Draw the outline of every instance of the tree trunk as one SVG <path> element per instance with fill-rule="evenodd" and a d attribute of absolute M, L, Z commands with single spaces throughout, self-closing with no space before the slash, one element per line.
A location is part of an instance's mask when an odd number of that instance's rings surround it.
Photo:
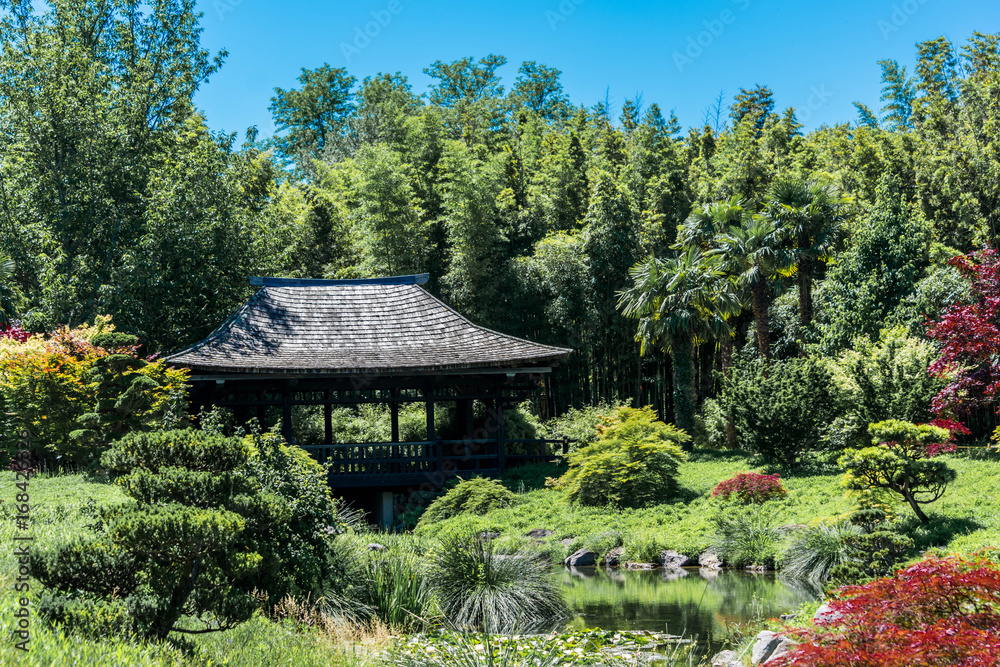
<path fill-rule="evenodd" d="M 696 402 L 694 354 L 694 336 L 692 332 L 677 333 L 671 337 L 671 352 L 673 364 L 673 395 L 675 424 L 690 435 L 694 433 Z M 685 446 L 690 449 L 690 442 Z"/>
<path fill-rule="evenodd" d="M 910 493 L 903 492 L 903 496 L 922 523 L 927 524 L 929 523 L 929 519 L 920 507 L 914 498 Z"/>
<path fill-rule="evenodd" d="M 769 342 L 768 286 L 767 282 L 762 281 L 753 285 L 751 289 L 753 300 L 753 308 L 758 346 L 762 359 L 769 364 L 771 357 Z"/>
<path fill-rule="evenodd" d="M 811 322 L 813 318 L 812 287 L 812 280 L 813 264 L 812 260 L 802 259 L 799 264 L 797 275 L 799 294 L 800 322 L 802 329 L 800 332 L 800 339 L 804 337 L 804 330 Z"/>
<path fill-rule="evenodd" d="M 731 336 L 725 335 L 720 343 L 721 351 L 722 376 L 726 379 L 730 378 L 730 371 L 732 360 L 733 340 Z M 736 449 L 738 445 L 736 430 L 731 411 L 726 409 L 726 443 L 728 448 L 732 449 Z"/>

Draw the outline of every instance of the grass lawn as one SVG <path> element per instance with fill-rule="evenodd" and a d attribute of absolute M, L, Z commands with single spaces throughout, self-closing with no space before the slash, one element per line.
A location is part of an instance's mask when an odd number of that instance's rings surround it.
<path fill-rule="evenodd" d="M 536 528 L 555 530 L 551 544 L 554 559 L 562 557 L 584 546 L 602 555 L 620 537 L 626 549 L 626 558 L 638 562 L 654 562 L 662 549 L 673 549 L 695 556 L 713 543 L 712 516 L 723 503 L 709 495 L 715 484 L 737 473 L 760 469 L 751 458 L 736 453 L 697 454 L 680 466 L 680 493 L 662 504 L 640 509 L 625 509 L 571 506 L 561 492 L 544 488 L 520 493 L 515 505 L 480 516 L 461 516 L 418 528 L 418 534 L 430 537 L 453 531 L 469 529 L 498 532 L 513 540 Z M 986 546 L 1000 546 L 1000 460 L 973 460 L 955 455 L 944 457 L 959 475 L 941 500 L 926 507 L 932 523 L 923 527 L 903 502 L 894 503 L 893 508 L 920 549 L 971 550 Z M 856 500 L 840 486 L 841 473 L 832 467 L 821 471 L 801 472 L 770 468 L 768 472 L 780 471 L 788 495 L 785 499 L 767 502 L 763 510 L 781 524 L 805 524 L 851 512 Z M 559 542 L 567 537 L 575 540 L 564 548 Z"/>

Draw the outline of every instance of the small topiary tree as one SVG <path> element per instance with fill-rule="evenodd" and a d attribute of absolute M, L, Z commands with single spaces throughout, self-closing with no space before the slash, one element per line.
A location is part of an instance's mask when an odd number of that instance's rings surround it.
<path fill-rule="evenodd" d="M 92 633 L 123 632 L 160 640 L 172 632 L 203 632 L 230 628 L 248 619 L 258 606 L 254 591 L 264 592 L 272 604 L 288 594 L 320 594 L 330 529 L 336 522 L 336 507 L 326 489 L 324 468 L 283 444 L 279 437 L 271 435 L 240 439 L 191 430 L 131 434 L 115 443 L 101 460 L 134 503 L 107 510 L 99 517 L 94 534 L 32 555 L 32 573 L 49 589 L 39 609 L 43 616 Z"/>
<path fill-rule="evenodd" d="M 474 514 L 481 515 L 493 510 L 509 506 L 515 501 L 516 497 L 512 492 L 495 480 L 476 477 L 460 482 L 443 496 L 435 500 L 424 512 L 419 521 L 419 525 L 425 525 L 463 514 Z"/>
<path fill-rule="evenodd" d="M 585 505 L 611 505 L 637 507 L 663 501 L 676 493 L 676 479 L 680 462 L 686 458 L 681 446 L 691 440 L 690 436 L 682 430 L 659 421 L 652 407 L 637 408 L 620 407 L 599 426 L 597 441 L 568 455 L 569 469 L 554 485 L 566 491 L 571 501 Z"/>
<path fill-rule="evenodd" d="M 938 453 L 955 449 L 949 443 L 949 432 L 945 429 L 927 424 L 918 425 L 898 420 L 887 420 L 869 425 L 873 446 L 859 450 L 847 449 L 838 463 L 846 469 L 845 487 L 863 491 L 875 489 L 885 490 L 900 495 L 906 501 L 922 523 L 928 523 L 929 519 L 919 506 L 937 501 L 944 493 L 948 484 L 956 479 L 956 473 L 945 462 L 931 459 Z"/>
<path fill-rule="evenodd" d="M 739 473 L 733 477 L 723 481 L 714 487 L 711 493 L 712 497 L 720 497 L 725 500 L 734 500 L 744 504 L 763 503 L 769 500 L 787 497 L 787 492 L 782 485 L 779 474 L 768 475 L 761 473 L 749 472 L 751 473 Z"/>

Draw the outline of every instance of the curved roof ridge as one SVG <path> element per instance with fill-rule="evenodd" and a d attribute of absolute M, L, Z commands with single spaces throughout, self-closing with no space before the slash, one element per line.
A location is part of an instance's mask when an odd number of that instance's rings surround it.
<path fill-rule="evenodd" d="M 565 358 L 573 350 L 536 343 L 477 325 L 412 281 L 404 282 L 328 282 L 269 285 L 262 287 L 205 339 L 164 358 L 170 363 L 202 371 L 300 374 L 355 374 L 466 371 L 479 368 L 550 367 Z"/>

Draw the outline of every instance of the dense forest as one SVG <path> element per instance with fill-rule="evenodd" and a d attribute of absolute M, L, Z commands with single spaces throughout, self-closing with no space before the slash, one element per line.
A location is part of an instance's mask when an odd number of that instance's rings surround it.
<path fill-rule="evenodd" d="M 415 94 L 407 77 L 389 72 L 359 80 L 340 67 L 303 69 L 296 88 L 276 89 L 269 108 L 279 133 L 262 141 L 253 127 L 243 136 L 213 132 L 192 101 L 227 56 L 203 50 L 193 1 L 56 2 L 43 14 L 23 0 L 6 3 L 0 26 L 0 254 L 6 255 L 5 308 L 32 332 L 111 315 L 120 329 L 138 334 L 149 352 L 169 352 L 204 337 L 249 295 L 248 275 L 349 278 L 429 272 L 429 290 L 479 325 L 577 351 L 549 386 L 548 410 L 632 398 L 689 427 L 695 405 L 716 391 L 735 360 L 841 356 L 861 335 L 877 340 L 884 327 L 903 327 L 916 336 L 967 288 L 949 258 L 993 243 L 1000 213 L 1000 36 L 975 33 L 962 45 L 940 38 L 917 44 L 914 72 L 889 59 L 882 62 L 881 108 L 857 104 L 858 118 L 805 133 L 793 108 L 778 110 L 767 86 L 745 88 L 700 127 L 682 129 L 669 104 L 632 99 L 619 109 L 567 99 L 557 69 L 537 62 L 522 62 L 510 91 L 500 81 L 508 60 L 499 54 L 430 64 L 424 71 L 434 81 L 425 95 Z"/>

